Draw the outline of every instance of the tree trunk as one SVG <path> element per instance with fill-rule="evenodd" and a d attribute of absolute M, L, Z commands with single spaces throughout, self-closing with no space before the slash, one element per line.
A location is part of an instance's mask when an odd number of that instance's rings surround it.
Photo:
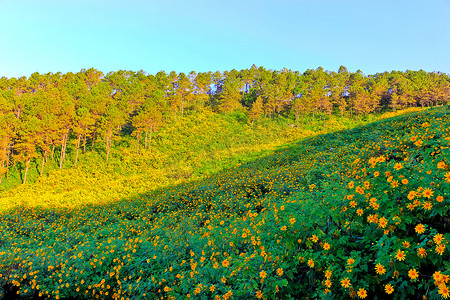
<path fill-rule="evenodd" d="M 44 153 L 42 159 L 41 167 L 40 172 L 40 176 L 44 175 L 43 174 L 44 167 L 47 155 L 47 151 L 44 151 Z"/>
<path fill-rule="evenodd" d="M 148 138 L 148 131 L 145 131 L 144 147 L 145 148 L 147 148 Z"/>
<path fill-rule="evenodd" d="M 85 132 L 83 135 L 83 154 L 86 153 L 86 150 L 87 136 Z"/>
<path fill-rule="evenodd" d="M 108 162 L 109 158 L 110 151 L 112 142 L 112 132 L 110 132 L 107 137 L 106 140 L 106 152 L 107 150 L 106 162 Z"/>
<path fill-rule="evenodd" d="M 79 148 L 81 140 L 81 134 L 78 134 L 77 141 L 76 154 L 74 167 L 75 166 L 76 168 L 78 159 L 79 153 Z"/>
<path fill-rule="evenodd" d="M 137 134 L 136 135 L 136 142 L 137 146 L 136 144 L 137 149 L 136 150 L 137 154 L 139 154 L 140 138 L 140 133 L 139 133 Z"/>
<path fill-rule="evenodd" d="M 151 127 L 149 138 L 148 147 L 150 150 L 151 144 L 153 130 L 153 127 Z"/>
<path fill-rule="evenodd" d="M 94 142 L 96 137 L 96 133 L 94 130 L 92 137 L 91 151 L 92 150 L 94 150 Z"/>
<path fill-rule="evenodd" d="M 29 168 L 30 158 L 28 158 L 25 165 L 25 171 L 23 180 L 23 184 L 27 183 L 26 182 L 28 170 Z"/>
<path fill-rule="evenodd" d="M 54 155 L 55 145 L 53 142 L 52 146 L 51 155 L 52 163 L 54 160 Z"/>
<path fill-rule="evenodd" d="M 61 152 L 60 159 L 60 169 L 62 169 L 63 162 L 65 161 L 65 155 L 67 143 L 68 133 L 67 133 L 63 135 L 62 140 Z"/>

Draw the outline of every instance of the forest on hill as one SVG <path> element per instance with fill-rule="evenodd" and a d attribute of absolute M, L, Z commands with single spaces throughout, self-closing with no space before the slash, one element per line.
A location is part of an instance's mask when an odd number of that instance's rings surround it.
<path fill-rule="evenodd" d="M 40 176 L 50 161 L 62 169 L 67 162 L 67 151 L 71 150 L 71 166 L 77 166 L 80 154 L 90 151 L 100 144 L 106 161 L 110 159 L 111 150 L 120 136 L 130 136 L 134 141 L 133 149 L 136 153 L 151 147 L 154 135 L 159 129 L 172 127 L 188 115 L 201 114 L 207 111 L 213 111 L 220 114 L 231 114 L 253 126 L 259 122 L 282 122 L 295 127 L 305 127 L 312 122 L 320 121 L 324 127 L 332 115 L 357 119 L 380 111 L 391 110 L 395 111 L 409 107 L 424 107 L 446 105 L 450 100 L 450 78 L 446 73 L 418 71 L 396 71 L 365 75 L 361 71 L 350 72 L 342 65 L 337 72 L 326 71 L 322 68 L 308 70 L 302 73 L 286 69 L 270 70 L 254 65 L 249 69 L 220 72 L 181 73 L 161 71 L 154 75 L 142 72 L 119 71 L 106 74 L 94 69 L 82 70 L 77 73 L 33 74 L 29 77 L 0 78 L 0 183 L 7 181 L 12 173 L 16 172 L 23 183 L 27 183 L 27 176 L 31 165 L 38 166 Z"/>

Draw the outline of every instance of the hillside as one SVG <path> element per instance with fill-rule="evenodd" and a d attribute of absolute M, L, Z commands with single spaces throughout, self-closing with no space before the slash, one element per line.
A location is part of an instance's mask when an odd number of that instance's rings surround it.
<path fill-rule="evenodd" d="M 112 150 L 109 161 L 105 161 L 105 149 L 99 142 L 94 151 L 88 151 L 84 154 L 80 154 L 77 166 L 73 166 L 74 148 L 68 148 L 66 158 L 66 168 L 60 169 L 57 161 L 48 161 L 43 176 L 38 175 L 41 161 L 32 162 L 28 175 L 29 184 L 21 184 L 19 180 L 14 181 L 13 176 L 19 173 L 12 174 L 10 180 L 0 187 L 0 211 L 19 206 L 31 207 L 72 208 L 87 204 L 102 204 L 118 201 L 124 198 L 134 198 L 155 189 L 185 182 L 198 180 L 239 163 L 247 162 L 271 153 L 278 148 L 293 141 L 310 136 L 336 131 L 357 126 L 386 115 L 369 116 L 360 120 L 331 116 L 324 128 L 320 121 L 301 128 L 295 128 L 286 125 L 286 120 L 278 121 L 262 121 L 251 126 L 237 114 L 222 115 L 206 110 L 185 117 L 178 122 L 162 128 L 154 135 L 151 149 L 141 149 L 137 154 L 135 140 L 126 135 L 121 136 Z"/>
<path fill-rule="evenodd" d="M 200 145 L 193 159 L 180 150 L 180 156 L 160 161 L 180 161 L 170 180 L 150 189 L 141 177 L 136 186 L 132 184 L 134 173 L 126 174 L 131 182 L 120 179 L 121 186 L 110 190 L 96 195 L 100 198 L 115 198 L 115 192 L 124 189 L 131 196 L 121 199 L 93 201 L 88 199 L 82 206 L 62 198 L 49 204 L 25 200 L 41 183 L 22 189 L 21 206 L 3 210 L 0 221 L 0 286 L 4 287 L 3 296 L 8 297 L 17 292 L 23 298 L 48 297 L 58 299 L 74 297 L 81 299 L 155 299 L 159 297 L 166 299 L 248 299 L 349 298 L 408 298 L 425 296 L 429 299 L 447 298 L 450 272 L 448 242 L 450 238 L 449 200 L 450 186 L 450 121 L 448 108 L 438 107 L 381 120 L 365 125 L 312 137 L 294 130 L 282 138 L 273 129 L 273 135 L 258 136 L 258 130 L 248 129 L 255 135 L 240 148 L 238 144 L 247 133 L 231 141 L 230 147 L 221 146 L 202 154 Z M 144 161 L 133 161 L 110 164 L 109 168 L 133 169 L 129 166 L 141 166 Z M 71 178 L 81 178 L 63 170 L 67 176 L 67 186 L 87 185 L 86 181 L 70 183 Z M 196 143 L 211 145 L 206 132 Z M 147 154 L 164 158 L 167 152 L 155 150 Z M 70 199 L 84 199 L 74 191 L 67 195 Z M 180 138 L 171 140 L 179 142 L 178 149 L 187 142 Z M 171 177 L 155 173 L 151 179 Z M 130 191 L 141 184 L 142 190 Z M 192 162 L 192 170 L 183 160 Z M 239 149 L 225 155 L 228 149 Z"/>

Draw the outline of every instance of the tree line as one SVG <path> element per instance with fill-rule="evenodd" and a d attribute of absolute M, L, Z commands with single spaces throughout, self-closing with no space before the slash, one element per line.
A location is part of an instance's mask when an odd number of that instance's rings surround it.
<path fill-rule="evenodd" d="M 115 137 L 121 134 L 130 134 L 135 140 L 136 152 L 151 146 L 153 133 L 160 128 L 179 121 L 182 117 L 208 108 L 220 113 L 242 112 L 247 115 L 248 122 L 252 125 L 263 118 L 277 120 L 284 118 L 298 127 L 318 119 L 325 123 L 328 116 L 333 114 L 355 118 L 386 109 L 396 110 L 414 106 L 435 106 L 450 103 L 450 78 L 446 73 L 418 71 L 396 71 L 365 75 L 360 71 L 350 72 L 342 65 L 337 72 L 327 71 L 320 67 L 302 73 L 286 69 L 270 70 L 254 65 L 249 69 L 220 72 L 181 73 L 160 71 L 154 75 L 143 72 L 123 71 L 111 72 L 106 75 L 95 69 L 84 69 L 77 73 L 33 74 L 29 77 L 11 78 L 1 77 L 0 82 L 0 185 L 3 178 L 8 178 L 11 168 L 20 165 L 23 170 L 22 180 L 25 184 L 31 162 L 39 163 L 41 176 L 48 161 L 56 162 L 61 169 L 66 161 L 67 146 L 74 151 L 73 165 L 77 165 L 80 153 L 93 149 L 96 143 L 103 142 L 108 162 Z"/>

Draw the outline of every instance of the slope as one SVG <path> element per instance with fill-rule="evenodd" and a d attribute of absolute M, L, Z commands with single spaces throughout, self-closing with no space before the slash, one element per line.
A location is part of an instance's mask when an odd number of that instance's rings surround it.
<path fill-rule="evenodd" d="M 234 167 L 203 179 L 156 190 L 146 195 L 106 205 L 89 205 L 69 210 L 51 210 L 33 207 L 16 209 L 3 214 L 0 225 L 3 236 L 0 241 L 0 284 L 5 287 L 5 296 L 17 292 L 23 297 L 49 296 L 53 298 L 127 298 L 205 299 L 218 298 L 320 298 L 377 297 L 408 298 L 417 295 L 435 298 L 448 295 L 449 265 L 450 255 L 446 244 L 450 238 L 449 201 L 450 178 L 449 161 L 450 123 L 448 110 L 441 107 L 383 120 L 353 129 L 310 138 L 288 145 L 270 155 Z"/>

